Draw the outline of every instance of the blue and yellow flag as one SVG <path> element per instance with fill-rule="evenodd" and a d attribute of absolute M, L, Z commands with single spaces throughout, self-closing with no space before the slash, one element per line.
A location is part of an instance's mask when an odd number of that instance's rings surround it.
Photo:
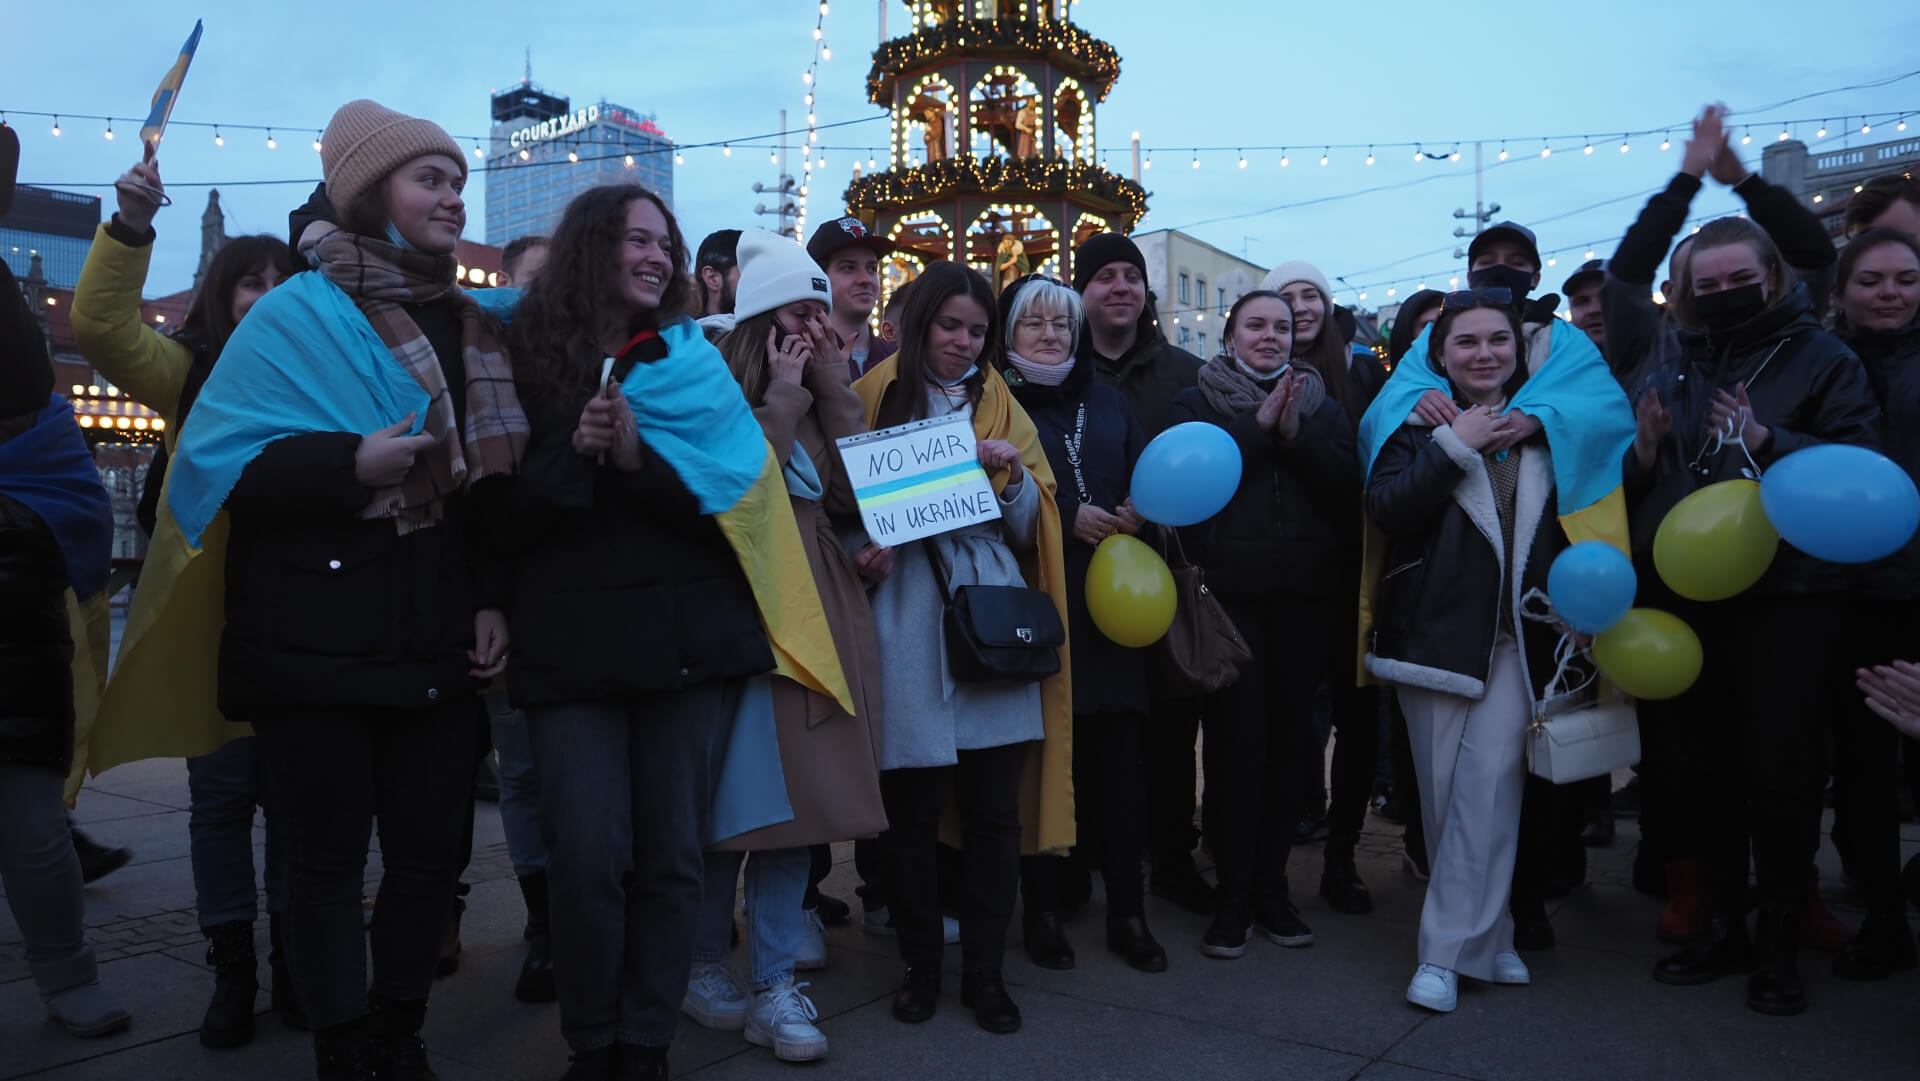
<path fill-rule="evenodd" d="M 141 137 L 144 144 L 152 146 L 159 142 L 179 94 L 202 33 L 202 22 L 196 19 L 196 24 L 174 63 L 162 78 L 153 96 L 150 112 L 141 130 Z"/>

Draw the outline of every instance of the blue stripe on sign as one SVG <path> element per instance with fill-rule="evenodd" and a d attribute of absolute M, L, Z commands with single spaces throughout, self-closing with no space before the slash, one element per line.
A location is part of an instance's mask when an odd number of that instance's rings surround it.
<path fill-rule="evenodd" d="M 856 500 L 866 501 L 911 487 L 962 476 L 981 467 L 976 461 L 966 461 L 912 476 L 884 482 L 855 490 Z"/>

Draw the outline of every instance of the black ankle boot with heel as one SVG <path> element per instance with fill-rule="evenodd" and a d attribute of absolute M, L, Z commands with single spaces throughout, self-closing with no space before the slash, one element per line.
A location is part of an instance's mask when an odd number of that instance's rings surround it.
<path fill-rule="evenodd" d="M 370 1012 L 370 1057 L 375 1077 L 380 1081 L 439 1081 L 430 1065 L 420 1033 L 427 1010 L 427 1000 L 392 1001 L 369 995 Z"/>
<path fill-rule="evenodd" d="M 200 1027 L 199 1036 L 202 1046 L 217 1049 L 235 1048 L 251 1043 L 255 1034 L 255 1002 L 258 990 L 257 963 L 251 922 L 233 922 L 205 929 L 209 944 L 206 959 L 215 972 L 214 991 Z"/>

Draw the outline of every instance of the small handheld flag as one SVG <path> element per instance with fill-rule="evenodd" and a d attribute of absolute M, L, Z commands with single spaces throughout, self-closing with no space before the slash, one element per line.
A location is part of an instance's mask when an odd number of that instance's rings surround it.
<path fill-rule="evenodd" d="M 141 130 L 141 137 L 150 157 L 153 149 L 159 143 L 182 86 L 202 33 L 202 22 L 197 19 L 193 30 L 173 64 L 162 78 L 153 96 L 150 112 Z"/>

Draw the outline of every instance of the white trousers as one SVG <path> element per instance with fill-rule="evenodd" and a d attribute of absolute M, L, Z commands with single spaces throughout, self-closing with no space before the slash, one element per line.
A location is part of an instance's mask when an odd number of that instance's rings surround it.
<path fill-rule="evenodd" d="M 1513 947 L 1513 925 L 1508 906 L 1517 849 L 1525 779 L 1524 736 L 1531 720 L 1531 698 L 1525 670 L 1515 640 L 1502 635 L 1496 644 L 1485 695 L 1480 701 L 1402 685 L 1396 689 L 1407 722 L 1419 784 L 1431 875 L 1420 922 L 1419 959 L 1483 981 L 1492 975 L 1494 956 Z"/>

